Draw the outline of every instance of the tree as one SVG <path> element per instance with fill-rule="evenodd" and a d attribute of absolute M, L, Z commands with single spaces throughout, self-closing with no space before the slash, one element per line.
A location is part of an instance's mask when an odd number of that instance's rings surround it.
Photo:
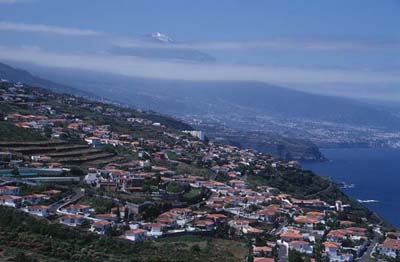
<path fill-rule="evenodd" d="M 119 206 L 116 211 L 116 215 L 118 218 L 119 220 L 121 218 L 121 214 Z"/>
<path fill-rule="evenodd" d="M 44 133 L 47 138 L 51 138 L 52 133 L 52 129 L 48 126 L 44 127 Z"/>
<path fill-rule="evenodd" d="M 81 169 L 77 167 L 72 167 L 70 170 L 70 175 L 73 176 L 84 176 L 85 174 L 85 172 Z"/>
<path fill-rule="evenodd" d="M 300 252 L 296 251 L 290 251 L 289 254 L 289 262 L 303 262 L 302 254 Z"/>
<path fill-rule="evenodd" d="M 16 176 L 20 175 L 19 169 L 18 168 L 14 168 L 11 172 L 12 175 Z"/>
<path fill-rule="evenodd" d="M 124 212 L 124 220 L 128 221 L 129 219 L 129 210 L 126 206 Z"/>

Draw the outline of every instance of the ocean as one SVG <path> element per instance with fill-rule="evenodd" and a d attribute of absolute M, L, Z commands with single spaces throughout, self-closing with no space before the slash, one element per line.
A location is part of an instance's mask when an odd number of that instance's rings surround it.
<path fill-rule="evenodd" d="M 349 187 L 342 190 L 355 199 L 361 200 L 367 207 L 376 212 L 381 216 L 394 225 L 400 227 L 400 149 L 380 149 L 371 148 L 366 149 L 354 148 L 345 149 L 341 148 L 339 149 L 321 149 L 321 151 L 329 160 L 328 162 L 316 163 L 302 163 L 303 168 L 311 170 L 320 175 L 331 177 L 333 181 L 339 182 L 343 182 Z"/>

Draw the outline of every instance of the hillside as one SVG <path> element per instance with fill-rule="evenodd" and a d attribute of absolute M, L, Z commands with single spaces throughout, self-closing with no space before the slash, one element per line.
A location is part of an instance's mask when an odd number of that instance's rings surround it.
<path fill-rule="evenodd" d="M 48 88 L 54 91 L 62 93 L 66 93 L 73 92 L 78 95 L 89 95 L 86 91 L 75 89 L 67 85 L 60 84 L 55 82 L 44 79 L 36 76 L 27 71 L 18 68 L 14 68 L 4 63 L 0 63 L 0 79 L 7 79 L 12 81 L 25 83 L 34 86 Z"/>
<path fill-rule="evenodd" d="M 319 261 L 325 255 L 322 249 L 316 249 L 326 240 L 321 238 L 339 230 L 348 230 L 368 241 L 375 238 L 371 225 L 383 224 L 382 220 L 359 203 L 349 198 L 330 180 L 303 169 L 294 161 L 284 161 L 269 155 L 212 141 L 202 141 L 174 127 L 177 122 L 166 122 L 162 125 L 146 119 L 147 114 L 133 109 L 53 92 L 40 88 L 0 83 L 0 105 L 8 110 L 3 116 L 4 129 L 20 133 L 23 141 L 9 141 L 15 139 L 10 131 L 3 131 L 4 141 L 0 142 L 2 155 L 1 182 L 3 186 L 0 205 L 0 259 L 15 261 L 189 261 L 242 261 L 246 258 L 261 257 L 256 248 L 269 244 L 266 255 L 271 262 L 275 257 L 283 258 L 278 239 L 285 240 L 285 234 L 294 230 L 299 238 L 306 239 L 317 251 L 306 255 Z M 314 230 L 303 223 L 305 215 L 314 221 L 313 227 L 321 232 L 319 240 L 309 236 Z M 358 242 L 342 242 L 360 250 Z M 30 132 L 35 132 L 43 139 L 29 138 Z M 164 118 L 150 112 L 150 117 Z M 345 229 L 350 222 L 352 229 Z"/>
<path fill-rule="evenodd" d="M 226 102 L 222 102 L 222 96 L 217 103 L 208 98 L 207 92 L 212 96 L 213 88 L 204 93 L 201 88 L 189 89 L 182 82 L 175 85 L 174 81 L 165 81 L 137 79 L 132 83 L 132 79 L 118 78 L 86 72 L 60 72 L 53 69 L 39 70 L 36 74 L 43 75 L 57 82 L 69 84 L 73 83 L 74 88 L 57 84 L 34 76 L 26 71 L 13 68 L 4 64 L 0 64 L 0 77 L 15 81 L 29 81 L 26 84 L 42 86 L 58 92 L 80 95 L 84 92 L 84 96 L 101 100 L 114 101 L 146 110 L 146 119 L 168 125 L 181 130 L 193 128 L 174 119 L 153 111 L 176 116 L 182 116 L 196 114 L 205 116 L 218 114 L 223 116 L 227 112 L 232 113 L 243 106 L 230 105 Z M 270 142 L 264 144 L 258 139 L 247 140 L 240 139 L 236 136 L 225 137 L 224 142 L 247 147 L 274 155 L 286 159 L 296 159 L 321 160 L 323 158 L 316 145 L 306 139 L 294 139 L 270 133 L 260 133 L 261 138 Z M 203 126 L 199 129 L 209 132 L 210 137 L 225 136 L 226 132 L 220 133 Z M 213 104 L 210 109 L 209 101 Z"/>
<path fill-rule="evenodd" d="M 335 123 L 358 125 L 396 129 L 400 128 L 400 118 L 385 108 L 368 103 L 361 102 L 356 100 L 306 93 L 283 87 L 257 82 L 201 81 L 185 81 L 158 79 L 126 77 L 108 74 L 102 74 L 91 72 L 80 72 L 72 70 L 51 69 L 32 67 L 31 69 L 54 81 L 65 83 L 73 79 L 75 88 L 98 94 L 103 97 L 126 103 L 130 103 L 140 108 L 158 111 L 176 115 L 190 114 L 195 115 L 209 114 L 218 115 L 234 112 L 239 115 L 252 114 L 283 118 L 294 118 L 307 119 L 313 121 L 329 121 Z"/>

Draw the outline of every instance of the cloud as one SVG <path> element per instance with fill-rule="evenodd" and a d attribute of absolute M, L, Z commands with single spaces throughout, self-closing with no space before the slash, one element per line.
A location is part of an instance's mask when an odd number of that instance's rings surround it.
<path fill-rule="evenodd" d="M 2 21 L 0 21 L 0 30 L 5 31 L 13 31 L 22 32 L 37 33 L 54 34 L 68 36 L 99 36 L 104 35 L 103 33 L 98 31 L 81 29 L 75 28 L 55 26 L 39 24 L 33 24 L 17 23 Z M 7 1 L 5 0 L 0 0 L 1 1 Z"/>
<path fill-rule="evenodd" d="M 177 49 L 189 49 L 215 51 L 240 50 L 267 49 L 278 50 L 291 50 L 326 51 L 354 51 L 377 50 L 398 50 L 400 47 L 400 41 L 395 39 L 387 40 L 361 39 L 346 39 L 342 40 L 338 39 L 321 39 L 315 38 L 311 39 L 291 38 L 275 38 L 260 40 L 238 41 L 215 41 L 205 42 L 183 43 L 176 43 L 165 45 L 157 43 L 150 43 L 141 39 L 127 38 L 114 38 L 109 40 L 116 46 L 128 48 L 154 48 Z"/>
<path fill-rule="evenodd" d="M 151 60 L 136 57 L 118 56 L 106 54 L 70 54 L 50 52 L 36 48 L 20 48 L 0 46 L 0 59 L 35 63 L 41 65 L 54 67 L 79 69 L 137 77 L 189 80 L 228 80 L 251 81 L 258 81 L 282 85 L 293 85 L 297 84 L 308 85 L 335 84 L 335 83 L 348 84 L 400 84 L 400 74 L 371 71 L 330 69 L 288 67 L 260 66 L 225 64 L 212 64 L 179 62 Z"/>
<path fill-rule="evenodd" d="M 27 33 L 40 33 L 70 36 L 103 37 L 104 41 L 114 46 L 128 48 L 148 48 L 171 49 L 185 49 L 209 51 L 227 51 L 250 50 L 290 50 L 313 51 L 378 51 L 387 50 L 398 51 L 400 48 L 400 39 L 359 39 L 355 38 L 339 39 L 322 39 L 317 37 L 311 38 L 273 38 L 257 40 L 231 41 L 220 41 L 196 42 L 188 43 L 184 42 L 162 43 L 148 41 L 142 38 L 137 38 L 121 36 L 89 29 L 85 29 L 39 24 L 18 23 L 5 21 L 0 21 L 0 30 L 5 31 L 13 31 Z M 26 2 L 31 0 L 0 0 L 0 3 L 9 3 Z"/>
<path fill-rule="evenodd" d="M 0 0 L 0 4 L 12 4 L 23 3 L 30 2 L 30 0 Z"/>

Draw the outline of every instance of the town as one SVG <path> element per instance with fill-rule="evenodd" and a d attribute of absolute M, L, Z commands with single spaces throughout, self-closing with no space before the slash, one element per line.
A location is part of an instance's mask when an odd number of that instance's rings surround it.
<path fill-rule="evenodd" d="M 183 235 L 205 236 L 242 241 L 248 245 L 247 261 L 261 262 L 280 261 L 333 261 L 337 262 L 360 261 L 398 261 L 400 257 L 400 232 L 358 203 L 348 198 L 329 180 L 302 169 L 298 162 L 281 160 L 266 154 L 209 140 L 204 133 L 171 118 L 141 111 L 118 105 L 53 92 L 2 79 L 0 85 L 0 205 L 15 209 L 43 220 L 118 240 L 128 241 L 132 244 Z"/>

